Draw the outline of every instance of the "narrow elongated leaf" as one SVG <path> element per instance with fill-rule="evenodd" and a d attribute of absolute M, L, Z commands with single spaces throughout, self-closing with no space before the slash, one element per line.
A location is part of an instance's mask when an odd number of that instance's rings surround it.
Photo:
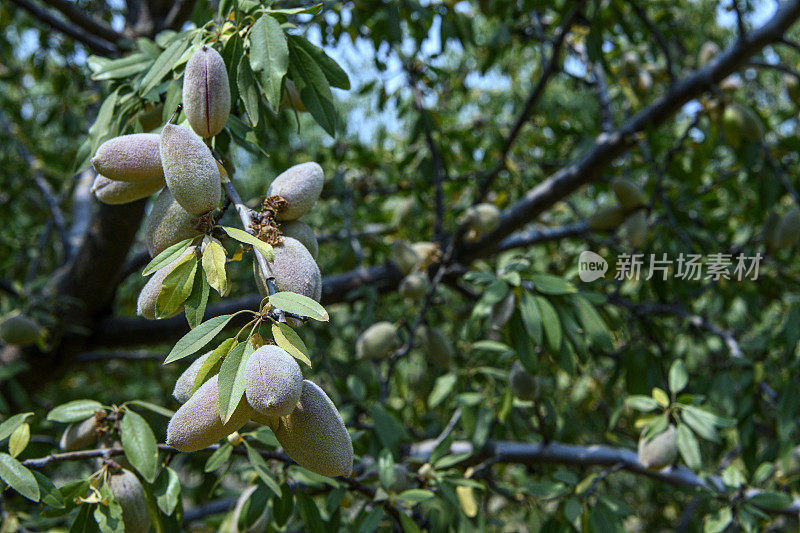
<path fill-rule="evenodd" d="M 676 395 L 680 393 L 685 388 L 688 383 L 688 373 L 683 360 L 678 359 L 670 366 L 669 377 L 669 387 L 671 392 Z"/>
<path fill-rule="evenodd" d="M 523 291 L 521 297 L 519 307 L 521 318 L 526 331 L 536 345 L 541 346 L 543 339 L 543 327 L 541 315 L 539 309 L 533 296 L 527 291 Z"/>
<path fill-rule="evenodd" d="M 319 3 L 309 7 L 289 8 L 269 9 L 268 11 L 272 13 L 288 15 L 307 14 L 315 15 L 321 11 L 323 4 Z"/>
<path fill-rule="evenodd" d="M 262 254 L 266 260 L 270 261 L 274 259 L 274 254 L 271 245 L 259 239 L 247 232 L 240 229 L 223 226 L 220 228 L 227 233 L 232 238 L 238 241 L 252 246 Z"/>
<path fill-rule="evenodd" d="M 32 470 L 31 472 L 35 479 L 39 487 L 41 502 L 49 506 L 57 509 L 61 509 L 65 508 L 65 499 L 59 490 L 50 479 L 38 471 Z"/>
<path fill-rule="evenodd" d="M 532 280 L 536 291 L 544 294 L 553 295 L 558 295 L 571 294 L 577 292 L 576 287 L 568 281 L 559 277 L 541 273 L 535 273 L 530 275 L 531 282 Z"/>
<path fill-rule="evenodd" d="M 90 137 L 94 140 L 91 149 L 91 153 L 94 153 L 103 140 L 109 137 L 109 126 L 112 124 L 119 91 L 117 90 L 109 95 L 104 101 L 99 110 L 95 121 L 89 130 Z"/>
<path fill-rule="evenodd" d="M 311 362 L 306 353 L 308 350 L 304 343 L 297 333 L 287 324 L 279 323 L 273 323 L 271 328 L 274 339 L 277 345 L 285 350 L 294 357 L 302 361 L 310 367 L 312 367 Z"/>
<path fill-rule="evenodd" d="M 27 418 L 33 415 L 33 412 L 27 412 L 25 413 L 21 413 L 13 416 L 4 421 L 0 426 L 0 442 L 11 436 L 16 429 L 22 424 L 26 422 Z"/>
<path fill-rule="evenodd" d="M 269 302 L 276 308 L 291 313 L 321 321 L 329 321 L 329 314 L 318 302 L 306 296 L 292 292 L 284 291 L 273 294 L 269 298 Z"/>
<path fill-rule="evenodd" d="M 170 316 L 175 313 L 191 294 L 194 283 L 195 274 L 198 267 L 198 261 L 196 256 L 190 254 L 180 261 L 166 277 L 163 281 L 161 290 L 156 301 L 156 316 L 161 317 L 165 317 Z"/>
<path fill-rule="evenodd" d="M 436 496 L 433 492 L 423 489 L 411 489 L 403 492 L 398 495 L 397 502 L 399 505 L 412 506 L 424 501 L 426 501 Z"/>
<path fill-rule="evenodd" d="M 201 366 L 194 381 L 191 393 L 192 395 L 204 383 L 218 372 L 221 365 L 221 361 L 233 348 L 237 343 L 236 338 L 229 338 L 221 342 L 212 352 L 206 360 Z"/>
<path fill-rule="evenodd" d="M 250 340 L 235 346 L 224 359 L 220 368 L 218 383 L 219 412 L 222 419 L 227 422 L 239 403 L 244 393 L 245 383 L 245 370 L 248 359 L 254 350 Z"/>
<path fill-rule="evenodd" d="M 132 400 L 126 403 L 129 405 L 134 405 L 139 406 L 162 416 L 169 418 L 174 415 L 174 411 L 152 403 L 142 400 Z"/>
<path fill-rule="evenodd" d="M 70 528 L 69 533 L 96 533 L 98 526 L 93 515 L 95 505 L 84 503 L 80 505 L 77 515 Z"/>
<path fill-rule="evenodd" d="M 195 238 L 190 238 L 184 240 L 169 247 L 164 250 L 151 260 L 142 272 L 142 276 L 147 276 L 153 273 L 177 259 Z"/>
<path fill-rule="evenodd" d="M 575 296 L 573 300 L 575 303 L 575 310 L 578 318 L 587 336 L 592 342 L 597 347 L 608 352 L 612 351 L 614 347 L 612 338 L 608 327 L 592 304 L 582 296 Z"/>
<path fill-rule="evenodd" d="M 13 432 L 9 440 L 9 454 L 16 458 L 23 451 L 24 451 L 28 444 L 30 439 L 30 427 L 28 423 L 23 423 Z"/>
<path fill-rule="evenodd" d="M 216 290 L 222 297 L 227 291 L 226 251 L 219 242 L 213 239 L 205 246 L 202 256 L 202 264 L 206 279 L 209 285 Z"/>
<path fill-rule="evenodd" d="M 206 280 L 204 270 L 199 267 L 196 271 L 191 294 L 185 303 L 185 314 L 188 324 L 192 329 L 201 323 L 204 316 L 210 292 L 210 287 Z"/>
<path fill-rule="evenodd" d="M 659 406 L 658 402 L 651 397 L 643 395 L 632 395 L 625 399 L 625 404 L 634 409 L 646 412 L 656 410 Z"/>
<path fill-rule="evenodd" d="M 350 82 L 347 74 L 333 59 L 328 56 L 322 48 L 314 45 L 307 40 L 300 36 L 290 34 L 289 39 L 292 45 L 301 48 L 311 56 L 316 62 L 331 86 L 346 90 L 351 88 Z"/>
<path fill-rule="evenodd" d="M 562 329 L 560 321 L 556 311 L 552 304 L 545 298 L 538 295 L 534 297 L 540 312 L 542 319 L 544 332 L 544 336 L 548 350 L 555 354 L 559 352 L 561 348 L 562 338 Z"/>
<path fill-rule="evenodd" d="M 290 53 L 291 59 L 290 68 L 291 76 L 297 87 L 302 101 L 306 106 L 312 116 L 317 122 L 329 135 L 334 136 L 339 122 L 338 115 L 334 106 L 333 98 L 328 81 L 316 61 L 301 47 L 293 46 Z"/>
<path fill-rule="evenodd" d="M 143 71 L 153 63 L 153 58 L 143 53 L 134 53 L 124 58 L 108 61 L 97 71 L 92 75 L 92 79 L 97 81 L 126 78 L 131 77 Z"/>
<path fill-rule="evenodd" d="M 134 468 L 141 473 L 146 480 L 152 483 L 156 477 L 158 462 L 158 450 L 156 440 L 151 428 L 142 417 L 128 408 L 125 412 L 120 425 L 121 431 L 121 440 L 126 457 Z"/>
<path fill-rule="evenodd" d="M 181 491 L 181 484 L 177 473 L 169 467 L 165 467 L 161 471 L 153 487 L 153 492 L 159 509 L 167 515 L 171 515 L 178 503 Z"/>
<path fill-rule="evenodd" d="M 18 461 L 9 455 L 4 453 L 0 453 L 0 479 L 9 485 L 16 491 L 23 496 L 37 503 L 40 497 L 40 490 L 37 482 L 30 470 L 25 467 Z"/>
<path fill-rule="evenodd" d="M 259 119 L 259 101 L 260 97 L 257 83 L 249 61 L 247 55 L 242 55 L 237 70 L 237 84 L 240 98 L 251 124 L 254 128 L 258 123 Z"/>
<path fill-rule="evenodd" d="M 276 496 L 281 497 L 281 491 L 280 487 L 274 478 L 263 457 L 253 448 L 249 445 L 245 443 L 249 460 L 259 477 L 269 489 L 273 491 Z"/>
<path fill-rule="evenodd" d="M 148 72 L 141 81 L 139 91 L 140 95 L 145 95 L 157 85 L 172 69 L 183 53 L 188 43 L 188 39 L 182 38 L 174 41 L 170 44 L 167 47 L 156 60 Z"/>
<path fill-rule="evenodd" d="M 689 467 L 695 470 L 700 469 L 702 461 L 698 442 L 687 425 L 681 424 L 677 426 L 676 441 L 680 455 Z"/>
<path fill-rule="evenodd" d="M 234 315 L 230 314 L 212 318 L 194 328 L 177 342 L 166 358 L 164 364 L 168 364 L 194 354 L 205 346 L 224 328 Z"/>
<path fill-rule="evenodd" d="M 84 420 L 94 415 L 94 411 L 102 410 L 103 405 L 94 400 L 83 399 L 79 400 L 74 400 L 58 406 L 49 412 L 47 416 L 47 420 L 66 423 L 70 423 Z"/>
<path fill-rule="evenodd" d="M 93 512 L 93 516 L 102 533 L 124 533 L 125 530 L 121 505 L 115 499 L 108 485 L 104 484 L 100 489 L 103 501 L 96 505 Z"/>
<path fill-rule="evenodd" d="M 232 453 L 233 447 L 230 443 L 224 442 L 218 449 L 213 452 L 206 462 L 204 469 L 205 473 L 211 472 L 217 469 L 227 462 Z"/>
<path fill-rule="evenodd" d="M 277 110 L 280 103 L 280 95 L 282 80 L 287 71 L 289 59 L 289 51 L 286 38 L 279 22 L 273 17 L 269 15 L 263 15 L 253 25 L 250 32 L 250 65 L 258 77 L 260 83 L 265 92 L 269 104 L 273 110 Z"/>

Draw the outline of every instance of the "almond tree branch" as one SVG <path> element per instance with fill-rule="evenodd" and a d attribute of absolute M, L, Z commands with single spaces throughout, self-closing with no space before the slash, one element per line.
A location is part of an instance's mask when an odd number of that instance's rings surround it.
<path fill-rule="evenodd" d="M 81 28 L 73 26 L 52 15 L 51 13 L 35 4 L 29 0 L 10 0 L 15 4 L 27 11 L 34 17 L 52 28 L 72 38 L 86 46 L 94 53 L 107 57 L 113 57 L 119 54 L 119 49 L 114 45 L 107 42 L 107 41 L 87 32 Z"/>
<path fill-rule="evenodd" d="M 115 30 L 107 23 L 92 16 L 85 11 L 77 7 L 76 3 L 65 0 L 43 0 L 44 3 L 56 9 L 60 12 L 70 21 L 89 33 L 106 40 L 112 43 L 116 43 L 124 39 L 123 35 Z"/>

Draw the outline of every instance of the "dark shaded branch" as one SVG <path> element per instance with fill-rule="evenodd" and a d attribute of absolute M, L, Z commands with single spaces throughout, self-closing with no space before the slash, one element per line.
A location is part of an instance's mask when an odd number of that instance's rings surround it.
<path fill-rule="evenodd" d="M 573 224 L 555 228 L 536 228 L 506 237 L 497 245 L 497 252 L 501 252 L 507 250 L 531 245 L 546 242 L 572 237 L 579 237 L 585 234 L 588 230 L 588 225 L 585 221 Z"/>
<path fill-rule="evenodd" d="M 117 43 L 125 37 L 116 31 L 108 24 L 104 21 L 95 18 L 88 14 L 85 10 L 79 9 L 75 3 L 64 0 L 43 0 L 44 3 L 56 9 L 60 12 L 71 22 L 89 33 L 113 43 Z"/>
<path fill-rule="evenodd" d="M 758 52 L 765 46 L 781 38 L 800 15 L 800 1 L 794 0 L 781 4 L 774 16 L 761 27 L 750 34 L 747 39 L 740 40 L 705 66 L 675 83 L 665 95 L 633 117 L 619 129 L 609 134 L 601 134 L 591 149 L 578 161 L 560 170 L 531 190 L 521 199 L 503 212 L 499 228 L 476 243 L 465 244 L 458 257 L 459 262 L 468 263 L 475 258 L 492 252 L 503 238 L 526 223 L 536 218 L 539 214 L 583 185 L 597 178 L 604 169 L 634 144 L 636 134 L 647 129 L 653 129 L 666 121 L 686 103 L 702 94 L 740 67 L 754 54 Z"/>
<path fill-rule="evenodd" d="M 56 30 L 74 39 L 89 48 L 92 52 L 105 57 L 112 57 L 118 55 L 119 51 L 117 47 L 98 37 L 89 33 L 78 27 L 73 26 L 65 22 L 54 16 L 46 10 L 38 6 L 29 0 L 11 0 L 13 3 L 29 12 L 32 16 Z"/>

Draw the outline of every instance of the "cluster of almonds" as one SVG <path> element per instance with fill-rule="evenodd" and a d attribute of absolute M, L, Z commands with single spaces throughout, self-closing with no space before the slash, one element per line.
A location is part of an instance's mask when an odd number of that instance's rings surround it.
<path fill-rule="evenodd" d="M 238 430 L 250 420 L 270 427 L 286 453 L 300 465 L 316 473 L 327 476 L 348 476 L 352 470 L 353 460 L 352 443 L 341 416 L 333 403 L 321 388 L 309 380 L 304 380 L 301 370 L 293 357 L 279 346 L 268 345 L 258 348 L 248 359 L 245 369 L 245 394 L 227 422 L 220 419 L 218 404 L 217 376 L 212 377 L 191 394 L 192 388 L 199 371 L 211 352 L 197 359 L 177 380 L 173 395 L 182 405 L 169 421 L 166 443 L 182 451 L 195 451 L 206 447 Z"/>
<path fill-rule="evenodd" d="M 646 207 L 647 199 L 642 188 L 628 180 L 616 179 L 611 182 L 612 189 L 619 203 L 601 208 L 588 219 L 589 229 L 602 231 L 614 230 L 623 224 L 630 245 L 634 248 L 640 248 L 645 242 L 648 228 Z"/>
<path fill-rule="evenodd" d="M 230 111 L 230 88 L 224 61 L 215 50 L 203 45 L 188 61 L 184 75 L 183 108 L 191 129 L 167 123 L 159 134 L 147 133 L 120 136 L 102 143 L 91 162 L 99 174 L 92 190 L 100 201 L 111 204 L 129 203 L 160 191 L 146 222 L 145 239 L 149 254 L 154 257 L 179 242 L 203 235 L 208 242 L 213 224 L 212 215 L 221 200 L 221 168 L 204 139 L 217 135 L 226 124 Z M 246 364 L 245 395 L 227 421 L 220 418 L 216 374 L 191 394 L 198 372 L 210 354 L 198 358 L 178 379 L 173 396 L 183 404 L 168 423 L 167 443 L 182 451 L 196 451 L 234 433 L 250 420 L 270 426 L 287 454 L 305 468 L 326 476 L 349 475 L 352 469 L 353 445 L 339 413 L 324 391 L 304 377 L 294 358 L 276 345 L 258 347 Z M 273 246 L 274 259 L 267 263 L 279 291 L 295 292 L 320 301 L 323 279 L 315 260 L 319 245 L 312 228 L 297 219 L 306 213 L 319 198 L 325 179 L 320 165 L 312 162 L 293 166 L 278 176 L 270 185 L 263 213 L 253 228 Z M 164 280 L 181 258 L 156 271 L 138 296 L 138 314 L 150 319 L 156 318 L 156 303 Z M 267 293 L 265 274 L 254 261 L 256 282 L 263 295 Z M 202 252 L 202 245 L 188 248 L 184 254 Z"/>

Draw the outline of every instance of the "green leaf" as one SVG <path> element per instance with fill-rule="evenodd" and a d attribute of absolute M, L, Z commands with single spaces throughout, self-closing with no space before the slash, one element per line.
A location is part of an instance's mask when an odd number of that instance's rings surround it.
<path fill-rule="evenodd" d="M 269 296 L 269 302 L 276 308 L 291 313 L 321 321 L 329 321 L 329 314 L 318 302 L 306 296 L 296 293 L 285 291 L 279 292 Z"/>
<path fill-rule="evenodd" d="M 688 427 L 683 424 L 677 426 L 676 442 L 681 456 L 688 466 L 694 470 L 698 470 L 701 466 L 702 461 L 698 442 Z"/>
<path fill-rule="evenodd" d="M 9 440 L 9 452 L 11 456 L 16 458 L 23 451 L 24 451 L 28 444 L 30 439 L 30 427 L 28 423 L 23 423 L 13 432 Z"/>
<path fill-rule="evenodd" d="M 226 463 L 232 454 L 233 446 L 228 442 L 224 442 L 220 447 L 215 450 L 205 463 L 204 470 L 206 473 L 214 471 Z"/>
<path fill-rule="evenodd" d="M 129 78 L 143 71 L 153 63 L 153 58 L 144 53 L 134 53 L 124 58 L 107 61 L 103 63 L 102 67 L 95 71 L 92 76 L 92 80 L 99 81 L 125 78 Z"/>
<path fill-rule="evenodd" d="M 156 303 L 156 317 L 167 317 L 173 315 L 181 307 L 191 294 L 198 265 L 197 257 L 193 254 L 189 254 L 178 262 L 172 270 L 164 279 Z"/>
<path fill-rule="evenodd" d="M 681 412 L 681 419 L 698 435 L 702 438 L 714 442 L 718 442 L 719 438 L 718 434 L 713 424 L 710 424 L 696 415 L 696 409 L 688 410 L 684 408 Z"/>
<path fill-rule="evenodd" d="M 221 361 L 233 348 L 237 343 L 236 338 L 228 338 L 223 341 L 215 348 L 207 359 L 201 366 L 194 381 L 191 393 L 192 394 L 209 379 L 218 372 L 221 365 Z"/>
<path fill-rule="evenodd" d="M 685 388 L 688 383 L 688 374 L 684 362 L 678 358 L 672 364 L 669 371 L 669 388 L 673 395 L 677 395 Z"/>
<path fill-rule="evenodd" d="M 84 503 L 80 505 L 78 512 L 70 528 L 69 533 L 96 533 L 98 526 L 93 516 L 94 505 Z"/>
<path fill-rule="evenodd" d="M 446 398 L 450 396 L 454 389 L 457 381 L 457 376 L 454 374 L 446 374 L 437 378 L 433 388 L 428 398 L 428 407 L 432 409 L 441 404 Z"/>
<path fill-rule="evenodd" d="M 202 254 L 202 264 L 206 279 L 209 285 L 216 290 L 222 297 L 227 291 L 227 286 L 226 255 L 225 250 L 222 246 L 215 238 L 206 244 Z"/>
<path fill-rule="evenodd" d="M 93 514 L 95 520 L 102 533 L 124 533 L 124 527 L 122 507 L 115 499 L 111 491 L 109 486 L 106 484 L 101 487 L 100 491 L 104 499 L 95 506 Z"/>
<path fill-rule="evenodd" d="M 257 75 L 271 108 L 276 111 L 280 104 L 282 80 L 287 71 L 289 58 L 289 51 L 286 38 L 279 22 L 273 17 L 269 15 L 264 15 L 253 24 L 249 35 L 250 41 L 250 66 Z"/>
<path fill-rule="evenodd" d="M 89 134 L 93 141 L 90 153 L 94 154 L 101 142 L 110 136 L 109 128 L 114 118 L 114 110 L 116 106 L 119 91 L 117 90 L 109 95 L 104 101 L 99 110 L 95 121 L 89 130 Z"/>
<path fill-rule="evenodd" d="M 704 533 L 721 533 L 727 530 L 728 526 L 732 523 L 733 517 L 731 509 L 726 507 L 721 509 L 715 513 L 706 517 L 703 528 Z"/>
<path fill-rule="evenodd" d="M 196 271 L 191 294 L 185 303 L 185 307 L 184 311 L 190 328 L 194 328 L 202 322 L 210 293 L 210 287 L 206 280 L 205 274 L 203 269 L 197 269 Z"/>
<path fill-rule="evenodd" d="M 41 502 L 51 507 L 59 509 L 65 508 L 65 499 L 59 490 L 50 479 L 38 471 L 32 470 L 31 472 L 35 479 L 39 487 L 40 492 Z"/>
<path fill-rule="evenodd" d="M 189 42 L 185 37 L 174 41 L 170 44 L 167 47 L 156 60 L 148 72 L 141 81 L 139 88 L 139 94 L 145 95 L 158 85 L 161 81 L 173 68 L 185 50 Z"/>
<path fill-rule="evenodd" d="M 194 239 L 195 238 L 190 238 L 184 240 L 169 247 L 164 250 L 151 260 L 142 272 L 142 276 L 147 276 L 153 273 L 179 258 Z"/>
<path fill-rule="evenodd" d="M 249 340 L 235 346 L 227 355 L 221 365 L 218 380 L 218 388 L 219 412 L 222 419 L 227 423 L 240 401 L 244 393 L 245 383 L 245 370 L 248 359 L 254 350 L 252 344 Z"/>
<path fill-rule="evenodd" d="M 289 35 L 289 40 L 292 45 L 302 49 L 315 60 L 327 80 L 331 86 L 346 90 L 351 88 L 350 82 L 347 74 L 333 59 L 328 56 L 322 48 L 314 45 L 304 38 L 297 35 Z"/>
<path fill-rule="evenodd" d="M 576 295 L 573 300 L 576 303 L 575 308 L 578 319 L 587 335 L 594 345 L 607 352 L 613 351 L 613 341 L 609 329 L 594 306 L 582 296 Z"/>
<path fill-rule="evenodd" d="M 421 531 L 419 527 L 413 519 L 407 515 L 403 513 L 400 514 L 402 529 L 403 527 L 403 533 L 418 533 Z"/>
<path fill-rule="evenodd" d="M 323 4 L 319 3 L 308 7 L 290 8 L 268 9 L 268 13 L 273 13 L 287 15 L 307 14 L 316 15 L 321 11 Z"/>
<path fill-rule="evenodd" d="M 771 491 L 763 491 L 755 494 L 748 499 L 749 502 L 763 509 L 770 510 L 780 510 L 790 505 L 794 501 L 790 495 L 784 493 Z"/>
<path fill-rule="evenodd" d="M 534 273 L 530 275 L 530 280 L 534 283 L 534 287 L 537 292 L 550 295 L 560 295 L 571 294 L 577 292 L 576 287 L 571 283 L 563 278 L 541 273 Z"/>
<path fill-rule="evenodd" d="M 232 238 L 238 241 L 252 246 L 262 254 L 267 261 L 271 261 L 274 259 L 274 255 L 271 245 L 259 239 L 247 232 L 240 229 L 223 226 L 220 228 L 227 233 Z"/>
<path fill-rule="evenodd" d="M 306 353 L 308 349 L 300 337 L 291 327 L 286 324 L 280 323 L 273 323 L 271 327 L 274 340 L 278 346 L 287 351 L 289 354 L 305 363 L 311 368 L 312 364 Z"/>
<path fill-rule="evenodd" d="M 329 84 L 323 72 L 317 63 L 306 51 L 299 47 L 294 46 L 290 48 L 291 61 L 290 66 L 291 76 L 297 87 L 302 101 L 306 106 L 309 112 L 316 121 L 329 135 L 334 136 L 339 122 L 338 115 L 334 106 L 333 99 Z"/>
<path fill-rule="evenodd" d="M 165 360 L 164 365 L 192 355 L 207 345 L 228 323 L 234 317 L 233 313 L 212 318 L 194 328 L 178 341 L 172 349 Z"/>
<path fill-rule="evenodd" d="M 652 396 L 655 401 L 660 405 L 665 408 L 670 405 L 670 401 L 669 397 L 666 392 L 661 389 L 655 386 L 652 390 Z"/>
<path fill-rule="evenodd" d="M 174 415 L 174 411 L 171 410 L 153 403 L 142 400 L 132 400 L 128 402 L 127 401 L 127 405 L 135 405 L 146 409 L 150 411 L 165 417 L 170 418 Z"/>
<path fill-rule="evenodd" d="M 103 405 L 94 400 L 84 399 L 79 400 L 74 400 L 58 406 L 49 412 L 47 416 L 47 420 L 65 423 L 69 423 L 81 421 L 93 416 L 95 411 L 103 410 Z"/>
<path fill-rule="evenodd" d="M 27 419 L 35 413 L 32 412 L 27 412 L 12 416 L 0 424 L 0 442 L 4 441 L 6 438 L 10 437 L 13 433 L 21 424 L 25 423 Z"/>
<path fill-rule="evenodd" d="M 544 331 L 544 336 L 548 350 L 553 354 L 557 354 L 561 350 L 562 336 L 562 329 L 560 321 L 556 311 L 552 304 L 546 298 L 536 295 L 534 298 L 537 304 L 542 320 Z"/>
<path fill-rule="evenodd" d="M 175 509 L 178 503 L 181 491 L 181 484 L 177 473 L 169 467 L 164 467 L 159 474 L 153 486 L 153 492 L 159 509 L 167 515 L 171 515 Z"/>
<path fill-rule="evenodd" d="M 399 494 L 397 498 L 397 504 L 405 506 L 412 506 L 425 501 L 429 500 L 436 495 L 431 491 L 423 489 L 410 489 Z"/>
<path fill-rule="evenodd" d="M 264 482 L 267 487 L 274 492 L 276 496 L 281 496 L 281 490 L 279 485 L 274 478 L 264 458 L 253 448 L 245 442 L 248 458 L 252 466 L 255 470 L 260 479 Z"/>
<path fill-rule="evenodd" d="M 37 503 L 40 498 L 40 490 L 37 482 L 30 470 L 25 467 L 18 461 L 9 455 L 4 453 L 0 453 L 0 478 L 12 488 L 23 496 Z"/>
<path fill-rule="evenodd" d="M 125 455 L 131 464 L 147 481 L 152 483 L 156 477 L 158 462 L 158 452 L 157 443 L 152 430 L 142 416 L 127 408 L 120 424 L 121 434 L 121 440 Z"/>
<path fill-rule="evenodd" d="M 637 410 L 647 412 L 657 409 L 660 405 L 653 398 L 643 395 L 632 395 L 625 399 L 626 405 Z"/>
<path fill-rule="evenodd" d="M 250 121 L 251 126 L 255 127 L 258 123 L 259 119 L 259 101 L 260 97 L 259 90 L 254 74 L 251 68 L 247 55 L 242 55 L 237 70 L 237 83 L 240 99 L 242 102 L 245 110 Z"/>
<path fill-rule="evenodd" d="M 540 314 L 539 309 L 533 296 L 527 291 L 523 291 L 521 297 L 519 307 L 520 314 L 524 327 L 528 334 L 536 345 L 541 346 L 543 339 L 543 329 L 542 318 Z"/>

